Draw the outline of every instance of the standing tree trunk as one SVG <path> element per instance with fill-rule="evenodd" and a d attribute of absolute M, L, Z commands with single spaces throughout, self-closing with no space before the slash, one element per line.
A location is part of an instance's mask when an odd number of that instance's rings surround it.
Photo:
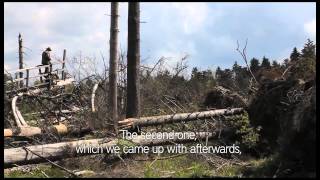
<path fill-rule="evenodd" d="M 64 49 L 63 54 L 63 55 L 62 70 L 63 68 L 62 73 L 62 75 L 61 80 L 65 80 L 65 74 L 64 70 L 65 68 L 66 54 L 66 49 Z"/>
<path fill-rule="evenodd" d="M 118 121 L 117 98 L 117 70 L 118 62 L 117 64 L 118 56 L 118 31 L 119 33 L 118 24 L 118 16 L 119 18 L 118 11 L 119 3 L 117 2 L 111 2 L 111 16 L 110 37 L 110 47 L 109 74 L 109 89 L 110 95 L 109 97 L 110 111 L 114 125 L 115 130 L 117 133 Z"/>
<path fill-rule="evenodd" d="M 23 53 L 22 46 L 23 48 L 22 43 L 23 42 L 22 39 L 20 32 L 18 37 L 19 47 L 19 69 L 23 69 Z M 22 88 L 23 86 L 23 81 L 19 81 L 20 83 L 19 82 L 19 87 Z M 19 74 L 19 78 L 23 78 L 23 72 L 20 72 Z"/>
<path fill-rule="evenodd" d="M 126 116 L 127 118 L 134 117 L 140 117 L 140 85 L 139 78 L 140 56 L 140 8 L 138 2 L 128 2 L 128 38 L 127 71 L 127 105 Z"/>

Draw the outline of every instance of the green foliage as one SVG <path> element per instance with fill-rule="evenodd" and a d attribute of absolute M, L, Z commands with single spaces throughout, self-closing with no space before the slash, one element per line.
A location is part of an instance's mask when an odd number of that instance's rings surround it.
<path fill-rule="evenodd" d="M 257 159 L 251 159 L 246 161 L 246 165 L 237 165 L 231 164 L 217 170 L 214 175 L 216 176 L 223 177 L 236 177 L 255 178 L 259 178 L 274 177 L 274 176 L 277 172 L 280 163 L 278 154 L 274 154 L 269 157 Z"/>
<path fill-rule="evenodd" d="M 259 60 L 255 58 L 252 58 L 250 62 L 250 68 L 253 73 L 257 72 L 259 70 L 260 64 Z"/>
<path fill-rule="evenodd" d="M 210 172 L 204 165 L 195 163 L 192 163 L 192 166 L 190 167 L 191 173 L 189 176 L 193 178 L 197 178 L 202 177 L 210 176 L 211 173 Z"/>
<path fill-rule="evenodd" d="M 269 157 L 250 161 L 248 167 L 242 169 L 241 171 L 244 177 L 251 177 L 249 178 L 256 177 L 274 177 L 274 175 L 276 175 L 278 167 L 279 167 L 279 158 L 278 154 L 274 154 Z"/>
<path fill-rule="evenodd" d="M 117 147 L 118 145 L 121 149 L 122 148 L 125 146 L 135 146 L 137 145 L 133 142 L 125 139 L 118 139 L 117 143 Z"/>
<path fill-rule="evenodd" d="M 241 95 L 245 97 L 249 94 L 248 93 L 249 81 L 251 77 L 246 67 L 242 67 L 237 64 L 237 62 L 235 62 L 233 66 L 234 78 L 235 89 L 234 90 L 238 92 Z"/>
<path fill-rule="evenodd" d="M 262 60 L 261 67 L 266 69 L 270 69 L 271 67 L 269 59 L 265 57 L 263 57 Z"/>
<path fill-rule="evenodd" d="M 304 46 L 304 47 L 301 51 L 301 57 L 304 58 L 311 58 L 315 59 L 316 54 L 315 51 L 316 45 L 309 39 L 308 39 Z"/>
<path fill-rule="evenodd" d="M 243 168 L 237 165 L 227 165 L 222 168 L 221 168 L 216 171 L 215 170 L 214 176 L 221 177 L 242 177 L 242 170 Z"/>
<path fill-rule="evenodd" d="M 309 39 L 308 39 L 304 46 L 305 47 L 301 50 L 301 54 L 298 52 L 296 48 L 293 51 L 291 55 L 290 63 L 293 65 L 291 71 L 291 76 L 294 78 L 299 78 L 307 80 L 311 78 L 315 75 L 316 71 L 316 61 L 315 44 Z"/>
<path fill-rule="evenodd" d="M 156 174 L 150 166 L 147 166 L 145 169 L 144 173 L 144 177 L 147 178 L 159 178 L 160 177 L 157 173 Z"/>
<path fill-rule="evenodd" d="M 13 82 L 7 83 L 5 82 L 9 81 L 12 81 L 13 79 L 10 75 L 6 74 L 3 75 L 4 83 L 4 94 L 6 91 L 10 91 L 16 89 L 18 87 L 17 84 L 18 83 L 11 83 Z"/>
<path fill-rule="evenodd" d="M 298 51 L 296 47 L 295 46 L 290 56 L 290 61 L 294 62 L 299 60 L 299 59 L 301 55 Z"/>
<path fill-rule="evenodd" d="M 259 128 L 255 128 L 250 125 L 249 117 L 247 112 L 246 111 L 243 115 L 235 116 L 235 118 L 230 118 L 230 121 L 227 121 L 232 125 L 230 126 L 236 129 L 235 134 L 236 140 L 236 144 L 238 144 L 242 147 L 240 148 L 248 149 L 252 148 L 256 146 L 258 141 L 259 141 Z"/>
<path fill-rule="evenodd" d="M 280 68 L 280 65 L 275 59 L 272 63 L 272 67 L 275 68 Z"/>
<path fill-rule="evenodd" d="M 197 68 L 193 68 L 190 80 L 181 74 L 167 70 L 163 70 L 159 71 L 153 75 L 147 73 L 142 75 L 141 80 L 141 86 L 143 87 L 141 90 L 141 106 L 143 116 L 150 116 L 173 113 L 168 107 L 164 104 L 166 103 L 174 109 L 178 107 L 171 102 L 175 102 L 177 104 L 183 104 L 187 109 L 183 111 L 197 111 L 202 102 L 202 100 L 206 93 L 216 85 L 216 81 L 214 77 L 213 72 L 210 70 L 199 71 Z M 178 108 L 178 110 L 182 110 Z"/>
<path fill-rule="evenodd" d="M 8 173 L 4 173 L 4 177 L 7 178 L 46 178 L 46 175 L 50 177 L 54 177 L 61 178 L 68 176 L 65 172 L 58 168 L 46 165 L 40 165 L 42 166 L 38 166 L 36 169 L 26 172 L 24 172 L 20 170 L 15 170 Z"/>
<path fill-rule="evenodd" d="M 225 88 L 229 89 L 233 89 L 235 88 L 234 81 L 234 77 L 233 73 L 234 74 L 232 70 L 230 69 L 224 69 L 226 70 L 218 71 L 217 69 L 216 74 L 216 76 L 218 85 L 219 85 Z"/>
<path fill-rule="evenodd" d="M 171 159 L 159 160 L 154 161 L 146 164 L 144 172 L 144 177 L 149 178 L 170 177 L 178 177 L 182 178 L 183 177 L 190 178 L 203 177 L 207 177 L 212 176 L 209 165 L 202 162 L 196 162 L 192 159 L 188 158 L 185 156 L 179 156 L 181 157 L 176 157 Z"/>
<path fill-rule="evenodd" d="M 301 56 L 298 61 L 294 65 L 292 69 L 292 76 L 295 78 L 309 79 L 315 76 L 316 70 L 316 58 L 315 45 L 309 38 L 308 40 L 301 51 Z"/>
<path fill-rule="evenodd" d="M 282 65 L 281 63 L 281 67 L 283 71 L 286 70 L 289 66 L 289 62 L 290 62 L 288 58 L 286 58 L 285 60 L 284 58 Z"/>
<path fill-rule="evenodd" d="M 315 75 L 316 71 L 316 63 L 315 59 L 311 58 L 302 58 L 301 61 L 299 61 L 293 69 L 292 74 L 295 78 L 299 78 L 304 79 L 306 80 L 311 78 Z"/>

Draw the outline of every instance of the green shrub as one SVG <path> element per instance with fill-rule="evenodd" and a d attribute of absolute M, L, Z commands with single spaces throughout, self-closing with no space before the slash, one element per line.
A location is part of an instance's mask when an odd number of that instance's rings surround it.
<path fill-rule="evenodd" d="M 249 117 L 247 112 L 245 112 L 245 113 L 241 115 L 235 116 L 234 117 L 225 122 L 234 129 L 235 129 L 235 135 L 234 135 L 232 140 L 236 141 L 235 142 L 235 144 L 238 144 L 241 148 L 245 150 L 247 149 L 254 148 L 259 140 L 259 128 L 255 128 L 250 125 Z"/>

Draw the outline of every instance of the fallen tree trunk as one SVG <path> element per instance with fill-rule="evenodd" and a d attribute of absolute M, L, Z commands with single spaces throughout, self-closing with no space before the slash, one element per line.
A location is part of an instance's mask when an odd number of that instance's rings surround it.
<path fill-rule="evenodd" d="M 38 127 L 27 126 L 23 126 L 17 129 L 4 129 L 4 137 L 22 136 L 28 136 L 26 137 L 37 135 L 42 133 L 40 128 Z"/>
<path fill-rule="evenodd" d="M 38 163 L 45 162 L 44 158 L 51 160 L 57 160 L 70 157 L 82 156 L 90 154 L 90 152 L 77 153 L 77 147 L 84 146 L 99 147 L 103 147 L 103 148 L 115 146 L 119 143 L 119 139 L 114 139 L 110 141 L 105 143 L 103 139 L 94 139 L 90 140 L 83 140 L 68 142 L 64 142 L 52 144 L 37 145 L 33 146 L 23 147 L 16 148 L 4 149 L 4 163 L 5 167 L 10 167 L 15 164 L 21 165 L 33 163 Z M 179 139 L 179 132 L 176 132 L 171 139 L 156 139 L 158 140 L 150 139 L 144 139 L 141 135 L 131 139 L 128 139 L 138 146 L 138 145 L 145 146 L 153 146 L 167 144 L 177 143 L 182 142 L 195 141 L 195 139 Z M 196 138 L 201 139 L 217 137 L 218 132 L 208 133 L 210 132 L 196 132 Z M 31 153 L 30 151 L 34 152 L 42 156 L 42 158 L 36 155 Z M 31 150 L 29 151 L 25 149 Z M 98 152 L 101 153 L 101 151 Z"/>
<path fill-rule="evenodd" d="M 53 160 L 57 160 L 57 159 L 69 156 L 68 150 L 73 150 L 78 146 L 83 145 L 87 145 L 98 146 L 100 141 L 104 139 L 95 139 L 93 140 L 82 140 L 70 142 L 66 142 L 51 144 L 28 146 L 27 148 L 34 152 L 35 152 L 48 159 Z M 9 167 L 13 165 L 13 164 L 17 164 L 21 165 L 24 164 L 37 163 L 44 162 L 43 159 L 33 154 L 26 150 L 22 147 L 18 147 L 20 148 L 16 148 L 4 149 L 4 162 L 5 166 Z"/>
<path fill-rule="evenodd" d="M 24 136 L 28 137 L 41 134 L 44 133 L 42 129 L 38 127 L 27 126 L 23 126 L 16 129 L 4 129 L 4 137 L 20 136 Z M 62 124 L 57 124 L 59 125 L 55 125 L 48 127 L 48 130 L 49 132 L 61 135 L 66 134 L 68 133 L 68 129 L 66 125 Z"/>
<path fill-rule="evenodd" d="M 148 117 L 134 118 L 130 118 L 119 121 L 120 126 L 118 127 L 120 128 L 127 129 L 133 127 L 133 128 L 138 126 L 142 127 L 143 126 L 147 126 L 163 124 L 168 123 L 176 123 L 184 121 L 184 122 L 188 121 L 192 121 L 200 119 L 204 119 L 212 117 L 224 116 L 235 115 L 240 114 L 244 112 L 244 108 L 235 108 L 231 109 L 222 109 L 206 111 L 189 113 L 182 113 L 169 115 L 155 116 Z"/>
<path fill-rule="evenodd" d="M 47 133 L 51 133 L 59 135 L 63 135 L 82 136 L 91 132 L 92 132 L 92 129 L 90 127 L 82 128 L 78 128 L 71 126 L 67 126 L 61 123 L 56 125 L 50 126 L 45 130 L 38 127 L 34 127 L 30 126 L 26 127 L 21 127 L 17 129 L 4 129 L 4 137 L 15 137 L 20 136 L 29 137 L 33 136 Z"/>
<path fill-rule="evenodd" d="M 211 117 L 237 115 L 242 113 L 245 111 L 241 108 L 236 108 L 232 109 L 223 109 L 207 111 L 188 113 L 175 114 L 171 115 L 156 116 L 137 118 L 129 118 L 118 122 L 122 125 L 119 127 L 123 129 L 128 129 L 132 127 L 141 126 L 139 127 L 149 126 L 168 123 L 178 123 L 184 121 L 190 121 L 209 118 Z M 61 124 L 57 125 L 48 128 L 50 132 L 53 132 L 62 135 L 68 134 L 73 135 L 79 135 L 88 133 L 93 130 L 90 128 L 76 129 L 70 126 L 66 127 L 65 125 Z M 17 136 L 32 136 L 44 133 L 40 128 L 36 127 L 25 127 L 21 129 L 20 127 L 21 131 L 17 131 L 12 129 L 4 129 L 4 137 Z"/>

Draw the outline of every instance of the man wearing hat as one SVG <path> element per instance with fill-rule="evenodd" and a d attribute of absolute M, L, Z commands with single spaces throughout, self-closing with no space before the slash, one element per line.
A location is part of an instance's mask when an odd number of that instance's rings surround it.
<path fill-rule="evenodd" d="M 43 50 L 42 57 L 42 65 L 51 65 L 51 58 L 50 53 L 51 49 L 49 46 L 44 52 Z M 51 83 L 50 79 L 50 75 L 52 66 L 48 67 L 46 67 L 44 73 L 47 74 L 49 74 L 44 76 L 46 79 L 45 81 L 48 83 L 48 88 L 49 90 L 51 85 L 50 81 Z M 40 78 L 41 80 L 42 82 L 42 78 Z"/>
<path fill-rule="evenodd" d="M 50 55 L 51 49 L 49 46 L 42 54 L 42 65 L 50 65 L 51 63 L 51 57 Z M 49 67 L 46 67 L 45 69 L 45 73 L 48 73 L 49 71 Z"/>

